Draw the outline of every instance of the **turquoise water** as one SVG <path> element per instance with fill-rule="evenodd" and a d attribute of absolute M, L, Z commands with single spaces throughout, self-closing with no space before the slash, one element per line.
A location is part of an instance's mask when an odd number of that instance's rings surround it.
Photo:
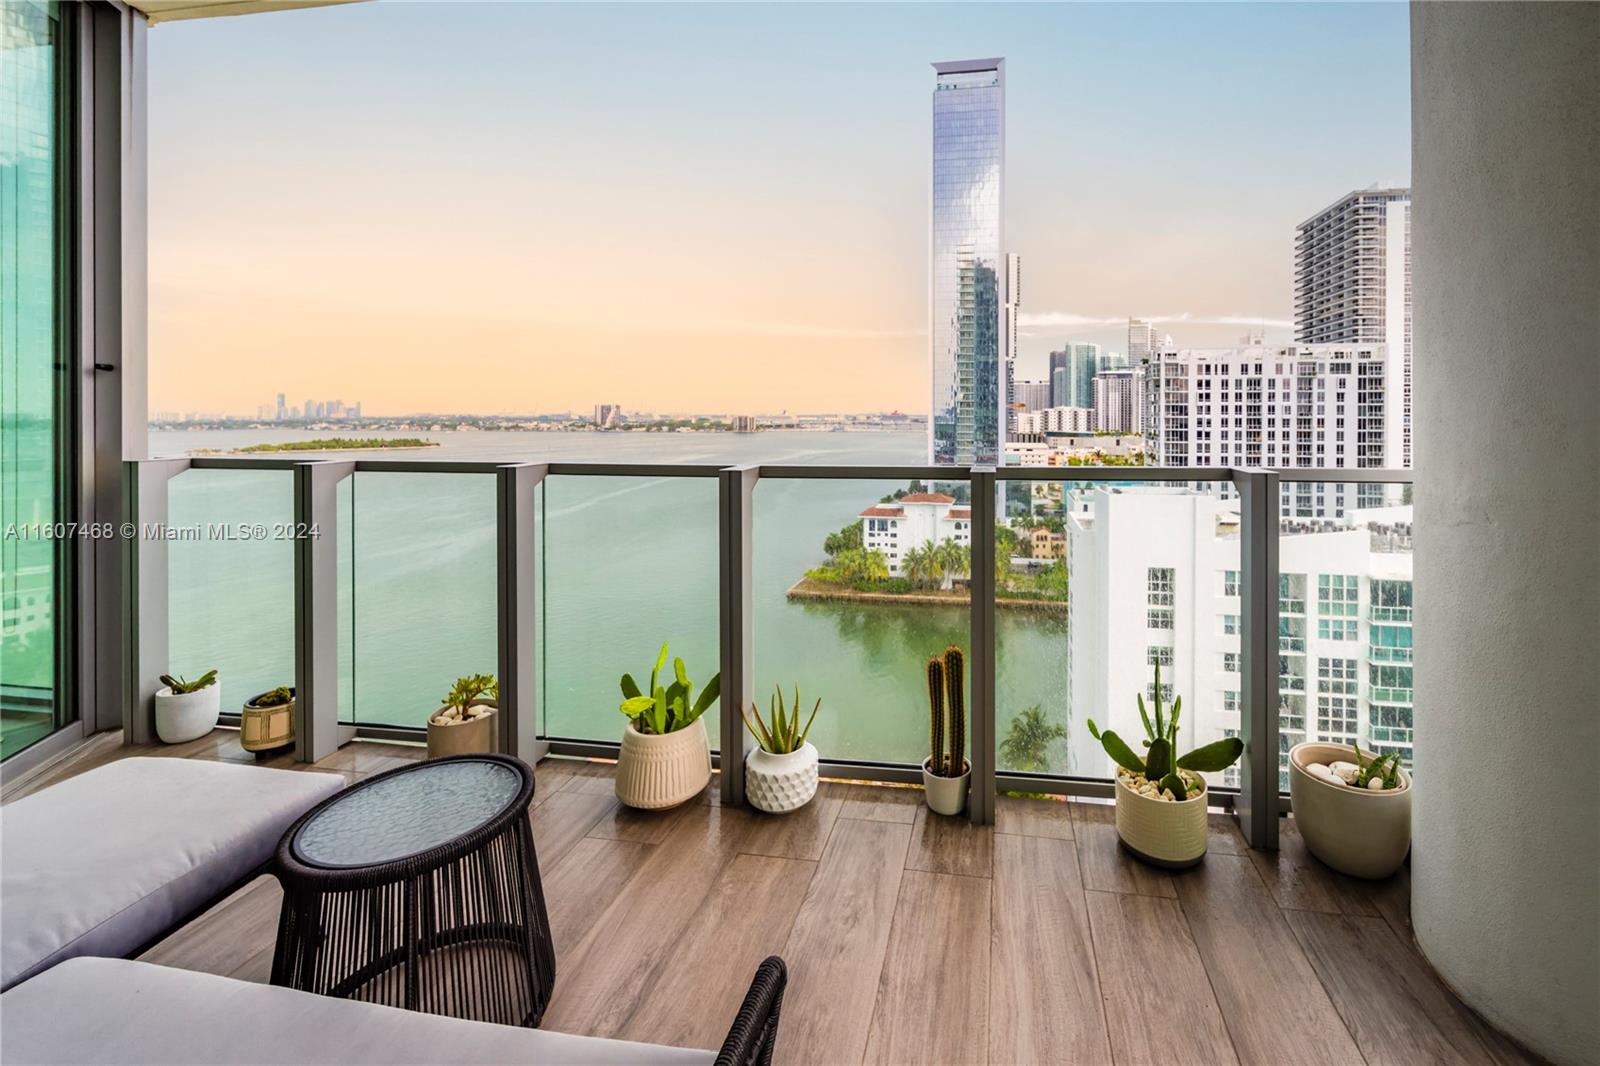
<path fill-rule="evenodd" d="M 717 671 L 716 479 L 551 476 L 540 490 L 540 686 L 546 735 L 612 741 L 621 735 L 617 679 L 623 671 L 645 674 L 665 639 L 698 685 Z M 341 715 L 358 723 L 420 725 L 458 674 L 495 671 L 494 486 L 493 475 L 362 473 L 344 484 L 340 523 Z M 825 756 L 916 763 L 926 754 L 925 658 L 951 643 L 968 644 L 966 608 L 790 603 L 784 593 L 805 569 L 822 561 L 821 540 L 899 482 L 762 480 L 755 490 L 754 571 L 755 692 L 763 708 L 775 683 L 824 703 L 811 737 Z M 220 668 L 225 706 L 293 678 L 292 557 L 289 542 L 198 541 L 171 545 L 171 659 L 179 673 Z M 925 460 L 923 433 L 602 434 L 453 432 L 426 434 L 444 445 L 424 452 L 362 453 L 363 457 L 656 463 L 917 464 Z M 1065 616 L 1001 611 L 996 622 L 1002 654 L 997 680 L 998 734 L 1019 710 L 1038 703 L 1053 721 L 1066 723 Z M 174 480 L 171 496 L 171 523 L 290 522 L 293 500 L 287 471 L 188 471 Z M 159 456 L 311 435 L 273 430 L 152 433 L 152 453 Z M 1064 769 L 1065 751 L 1059 741 L 1051 762 Z"/>

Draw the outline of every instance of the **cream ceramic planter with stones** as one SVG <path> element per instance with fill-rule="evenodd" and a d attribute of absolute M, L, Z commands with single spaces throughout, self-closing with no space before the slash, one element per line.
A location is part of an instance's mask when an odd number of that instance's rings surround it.
<path fill-rule="evenodd" d="M 1307 769 L 1310 764 L 1347 760 L 1352 753 L 1348 746 L 1308 741 L 1292 748 L 1289 755 L 1290 792 L 1296 826 L 1311 853 L 1333 869 L 1359 878 L 1380 879 L 1392 875 L 1403 862 L 1410 848 L 1412 791 L 1410 774 L 1400 768 L 1401 788 L 1379 791 L 1334 784 L 1322 780 Z M 1373 753 L 1362 751 L 1364 761 L 1373 758 Z"/>
<path fill-rule="evenodd" d="M 1196 865 L 1204 856 L 1208 840 L 1207 806 L 1208 793 L 1202 780 L 1200 793 L 1184 801 L 1172 801 L 1141 795 L 1126 784 L 1127 779 L 1120 771 L 1115 787 L 1115 820 L 1119 836 L 1124 846 L 1137 857 L 1151 864 L 1168 868 L 1186 868 Z"/>
<path fill-rule="evenodd" d="M 621 745 L 615 777 L 615 794 L 624 805 L 642 809 L 661 809 L 676 806 L 698 795 L 710 781 L 711 769 L 708 741 L 702 716 L 685 728 L 665 734 L 642 734 L 631 720 L 627 723 Z"/>
<path fill-rule="evenodd" d="M 429 758 L 466 754 L 488 754 L 493 750 L 494 715 L 498 705 L 494 699 L 484 698 L 472 701 L 464 715 L 449 724 L 440 724 L 434 719 L 451 708 L 442 707 L 429 718 L 427 729 L 427 749 Z M 473 708 L 488 708 L 485 712 L 472 716 Z"/>
<path fill-rule="evenodd" d="M 769 813 L 785 813 L 799 809 L 811 800 L 817 791 L 819 774 L 818 751 L 811 743 L 807 742 L 797 751 L 783 754 L 773 754 L 759 748 L 751 751 L 746 760 L 746 794 L 752 806 Z"/>

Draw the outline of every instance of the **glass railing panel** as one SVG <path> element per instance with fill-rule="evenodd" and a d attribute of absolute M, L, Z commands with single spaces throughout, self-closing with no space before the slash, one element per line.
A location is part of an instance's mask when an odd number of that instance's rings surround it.
<path fill-rule="evenodd" d="M 288 470 L 188 469 L 169 481 L 167 515 L 169 672 L 191 680 L 213 668 L 219 672 L 222 712 L 238 714 L 247 699 L 272 688 L 294 685 L 294 616 L 293 472 Z"/>
<path fill-rule="evenodd" d="M 1182 751 L 1240 732 L 1243 613 L 1238 498 L 1221 492 L 1221 486 L 1140 482 L 1096 483 L 1010 480 L 998 544 L 1011 547 L 997 581 L 997 771 L 1016 771 L 1098 779 L 1111 778 L 1115 764 L 1089 732 L 1088 721 L 1115 732 L 1138 751 L 1146 734 L 1137 703 L 1141 694 L 1153 710 L 1156 664 L 1160 664 L 1163 707 L 1182 696 Z M 1231 787 L 1238 783 L 1238 767 L 1213 776 L 1213 784 Z"/>
<path fill-rule="evenodd" d="M 539 540 L 539 662 L 543 735 L 557 738 L 609 742 L 621 740 L 625 721 L 619 711 L 621 674 L 628 672 L 644 687 L 663 642 L 675 658 L 681 657 L 697 693 L 719 670 L 718 480 L 714 477 L 549 475 L 537 494 Z M 715 704 L 703 717 L 713 748 L 720 743 L 719 717 Z"/>
<path fill-rule="evenodd" d="M 1294 744 L 1311 740 L 1360 745 L 1371 752 L 1400 752 L 1404 766 L 1411 766 L 1414 723 L 1412 689 L 1412 511 L 1409 485 L 1326 482 L 1285 482 L 1282 487 L 1279 538 L 1279 564 L 1282 580 L 1305 588 L 1304 654 L 1285 658 L 1286 668 L 1280 674 L 1283 714 L 1280 720 L 1280 788 L 1287 790 L 1287 753 Z"/>
<path fill-rule="evenodd" d="M 754 490 L 754 695 L 764 713 L 777 685 L 791 698 L 797 684 L 805 707 L 823 701 L 810 738 L 823 758 L 920 765 L 928 753 L 929 721 L 926 662 L 953 644 L 970 653 L 970 597 L 967 587 L 971 524 L 966 482 L 932 486 L 904 481 L 781 479 L 763 477 Z"/>
<path fill-rule="evenodd" d="M 493 473 L 358 471 L 350 476 L 351 541 L 349 547 L 348 605 L 351 628 L 348 687 L 350 719 L 359 725 L 423 727 L 459 675 L 497 673 L 497 584 L 496 481 Z"/>

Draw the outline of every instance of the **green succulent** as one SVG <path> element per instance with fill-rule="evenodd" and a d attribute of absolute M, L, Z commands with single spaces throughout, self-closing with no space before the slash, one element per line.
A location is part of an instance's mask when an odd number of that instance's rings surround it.
<path fill-rule="evenodd" d="M 207 672 L 194 681 L 187 681 L 181 675 L 177 676 L 168 674 L 160 675 L 160 681 L 174 694 L 187 694 L 203 689 L 215 683 L 218 671 L 214 669 Z"/>
<path fill-rule="evenodd" d="M 623 699 L 618 710 L 634 722 L 639 732 L 658 735 L 677 731 L 691 725 L 717 700 L 720 693 L 720 673 L 714 675 L 694 698 L 694 687 L 688 676 L 682 658 L 673 658 L 674 680 L 664 687 L 658 683 L 659 676 L 668 659 L 669 647 L 665 641 L 651 672 L 648 692 L 641 689 L 631 674 L 623 674 L 620 683 Z"/>
<path fill-rule="evenodd" d="M 1176 756 L 1182 700 L 1180 696 L 1175 699 L 1167 715 L 1163 714 L 1160 664 L 1156 663 L 1153 717 L 1148 709 L 1142 692 L 1137 697 L 1139 711 L 1146 733 L 1146 755 L 1142 758 L 1112 730 L 1100 731 L 1092 719 L 1088 721 L 1089 731 L 1117 764 L 1156 783 L 1159 789 L 1171 791 L 1175 799 L 1186 799 L 1199 785 L 1190 786 L 1177 771 L 1181 769 L 1197 773 L 1219 772 L 1236 762 L 1244 751 L 1243 741 L 1236 737 L 1228 737 L 1193 750 L 1181 756 Z"/>
<path fill-rule="evenodd" d="M 806 742 L 806 738 L 820 708 L 820 698 L 816 700 L 812 712 L 802 728 L 799 721 L 802 708 L 799 692 L 796 685 L 792 712 L 787 709 L 781 687 L 777 687 L 774 695 L 769 703 L 769 715 L 765 721 L 754 703 L 744 715 L 745 725 L 756 738 L 762 749 L 770 754 L 788 754 L 799 750 Z"/>
<path fill-rule="evenodd" d="M 442 706 L 460 708 L 463 712 L 476 701 L 486 698 L 491 699 L 498 699 L 498 687 L 496 678 L 491 675 L 467 675 L 457 679 L 443 700 Z"/>
<path fill-rule="evenodd" d="M 280 686 L 254 697 L 248 702 L 251 707 L 263 707 L 278 706 L 290 703 L 294 698 L 294 691 L 292 687 Z"/>

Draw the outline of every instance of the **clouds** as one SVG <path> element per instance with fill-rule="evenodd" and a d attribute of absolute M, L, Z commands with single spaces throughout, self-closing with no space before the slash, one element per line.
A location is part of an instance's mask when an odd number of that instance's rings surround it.
<path fill-rule="evenodd" d="M 1289 330 L 1294 327 L 1291 320 L 1243 314 L 1198 315 L 1185 311 L 1171 314 L 1145 314 L 1130 316 L 1157 325 L 1221 326 L 1244 326 Z M 1079 328 L 1102 328 L 1126 326 L 1129 316 L 1092 316 L 1062 311 L 1021 313 L 1018 318 L 1019 330 L 1031 334 L 1052 330 Z"/>

